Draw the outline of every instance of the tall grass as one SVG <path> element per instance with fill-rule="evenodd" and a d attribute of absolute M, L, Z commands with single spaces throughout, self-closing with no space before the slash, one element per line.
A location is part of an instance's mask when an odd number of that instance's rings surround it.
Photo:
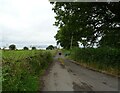
<path fill-rule="evenodd" d="M 120 49 L 106 48 L 85 48 L 87 49 L 79 48 L 75 48 L 71 50 L 71 55 L 70 57 L 76 61 L 77 61 L 82 64 L 92 67 L 93 67 L 99 70 L 104 70 L 109 72 L 110 73 L 120 75 Z"/>
<path fill-rule="evenodd" d="M 15 51 L 2 51 L 2 71 L 3 75 L 2 86 L 3 91 L 38 91 L 40 87 L 40 83 L 39 79 L 42 74 L 44 71 L 53 60 L 52 54 L 48 51 L 47 52 L 45 51 L 36 50 L 32 51 L 28 50 L 24 51 L 26 50 L 17 51 L 17 50 Z"/>

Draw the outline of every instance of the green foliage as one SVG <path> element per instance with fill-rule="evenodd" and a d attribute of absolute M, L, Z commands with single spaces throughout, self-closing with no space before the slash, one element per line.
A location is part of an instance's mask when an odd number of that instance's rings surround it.
<path fill-rule="evenodd" d="M 32 50 L 36 50 L 36 47 L 32 47 Z"/>
<path fill-rule="evenodd" d="M 29 50 L 29 48 L 27 47 L 23 47 L 23 50 Z"/>
<path fill-rule="evenodd" d="M 9 46 L 10 51 L 11 50 L 15 50 L 16 48 L 17 47 L 13 44 Z"/>
<path fill-rule="evenodd" d="M 119 58 L 120 54 L 120 49 L 106 48 L 85 48 L 87 49 L 83 48 L 74 48 L 71 52 L 71 58 L 75 60 L 76 61 L 81 62 L 79 63 L 84 63 L 90 66 L 93 66 L 94 64 L 95 68 L 102 70 L 111 69 L 115 70 L 114 71 L 114 73 L 120 74 L 120 67 L 119 69 L 120 65 L 120 56 Z"/>
<path fill-rule="evenodd" d="M 57 53 L 57 50 L 46 50 L 46 52 L 50 52 L 52 55 L 53 58 Z"/>
<path fill-rule="evenodd" d="M 99 46 L 107 46 L 112 47 L 119 48 L 120 44 L 120 36 L 119 32 L 120 26 L 120 10 L 119 12 L 120 3 L 113 3 L 115 2 L 107 3 L 108 2 L 101 3 L 99 2 L 95 3 L 85 2 L 87 3 L 79 2 L 54 2 L 56 3 L 51 3 L 54 5 L 53 10 L 56 14 L 56 20 L 54 25 L 58 27 L 59 28 L 58 32 L 55 37 L 57 41 L 57 43 L 61 45 L 64 48 L 69 49 L 71 44 L 71 37 L 73 37 L 73 45 L 71 46 L 78 46 L 78 42 L 83 43 L 81 44 L 85 47 L 92 47 L 97 44 Z M 112 41 L 114 38 L 114 44 Z"/>
<path fill-rule="evenodd" d="M 69 57 L 71 52 L 69 51 L 71 50 L 62 49 L 62 53 L 67 57 Z"/>
<path fill-rule="evenodd" d="M 46 49 L 47 50 L 53 50 L 55 47 L 53 45 L 49 45 Z"/>
<path fill-rule="evenodd" d="M 42 51 L 43 50 L 39 51 L 39 50 L 37 51 L 33 50 L 30 51 L 26 50 L 28 51 L 22 50 L 19 50 L 15 51 L 4 51 L 2 52 L 3 56 L 2 63 L 3 61 L 2 65 L 3 81 L 2 80 L 3 87 L 2 85 L 3 91 L 38 91 L 40 87 L 39 86 L 40 83 L 39 78 L 43 72 L 53 60 L 52 57 L 51 53 L 50 52 Z"/>

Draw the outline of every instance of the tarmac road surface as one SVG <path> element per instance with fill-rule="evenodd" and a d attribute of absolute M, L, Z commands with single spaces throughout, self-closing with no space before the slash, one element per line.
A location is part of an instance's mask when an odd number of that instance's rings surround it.
<path fill-rule="evenodd" d="M 118 91 L 118 80 L 120 81 L 117 77 L 114 77 L 104 74 L 94 71 L 90 70 L 80 66 L 81 65 L 77 65 L 73 63 L 72 62 L 72 61 L 65 59 L 63 55 L 59 55 L 59 52 L 54 59 L 53 65 L 50 67 L 49 71 L 43 78 L 44 86 L 42 90 L 43 91 Z M 61 62 L 57 59 L 61 58 L 64 59 L 65 68 L 62 64 L 61 66 Z"/>

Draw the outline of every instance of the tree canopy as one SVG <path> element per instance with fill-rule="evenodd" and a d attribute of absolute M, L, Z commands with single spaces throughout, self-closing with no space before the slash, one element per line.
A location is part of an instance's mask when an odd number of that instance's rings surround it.
<path fill-rule="evenodd" d="M 15 50 L 16 49 L 16 45 L 13 44 L 9 46 L 10 51 L 11 50 Z"/>
<path fill-rule="evenodd" d="M 54 25 L 58 27 L 59 29 L 55 37 L 57 41 L 57 44 L 59 44 L 64 48 L 65 48 L 69 49 L 71 45 L 71 39 L 72 41 L 72 46 L 78 46 L 79 42 L 85 47 L 92 47 L 95 45 L 99 46 L 100 47 L 108 46 L 109 47 L 114 47 L 118 48 L 120 45 L 120 10 L 119 12 L 120 6 L 120 2 L 109 2 L 111 3 L 106 2 L 102 3 L 98 2 L 97 3 L 85 2 L 50 2 L 54 5 L 53 10 L 56 14 L 55 20 L 56 18 L 56 20 Z"/>
<path fill-rule="evenodd" d="M 22 48 L 25 50 L 29 50 L 29 48 L 25 46 L 25 47 Z"/>
<path fill-rule="evenodd" d="M 46 49 L 47 50 L 53 50 L 55 47 L 53 45 L 49 45 Z"/>
<path fill-rule="evenodd" d="M 35 48 L 33 45 L 32 50 L 36 50 L 36 46 Z"/>

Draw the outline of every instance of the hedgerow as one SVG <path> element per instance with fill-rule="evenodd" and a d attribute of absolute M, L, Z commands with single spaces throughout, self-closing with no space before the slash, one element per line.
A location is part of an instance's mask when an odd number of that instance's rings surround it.
<path fill-rule="evenodd" d="M 42 74 L 44 71 L 53 60 L 52 56 L 50 52 L 34 50 L 35 51 L 28 51 L 22 50 L 24 51 L 5 51 L 3 52 L 2 67 L 3 78 L 2 83 L 2 90 L 5 91 L 38 91 L 40 88 L 40 81 L 39 79 Z"/>
<path fill-rule="evenodd" d="M 92 66 L 98 69 L 103 70 L 108 70 L 116 74 L 120 74 L 120 49 L 106 48 L 75 48 L 71 50 L 71 54 L 70 57 L 76 61 L 78 61 L 80 63 L 84 63 L 88 65 L 88 66 Z"/>

